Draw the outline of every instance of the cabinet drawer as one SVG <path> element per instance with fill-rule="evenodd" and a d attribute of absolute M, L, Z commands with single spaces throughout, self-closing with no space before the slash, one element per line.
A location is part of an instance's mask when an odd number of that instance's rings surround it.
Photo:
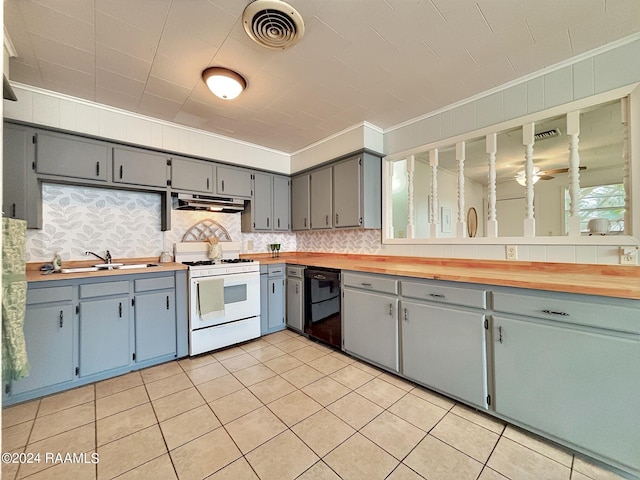
<path fill-rule="evenodd" d="M 630 301 L 630 305 L 614 305 L 615 300 L 592 300 L 588 295 L 582 298 L 578 295 L 564 294 L 542 294 L 536 291 L 529 293 L 520 294 L 503 292 L 493 292 L 493 307 L 495 311 L 515 314 L 588 326 L 633 333 L 640 334 L 640 302 Z"/>
<path fill-rule="evenodd" d="M 347 272 L 343 274 L 342 281 L 344 286 L 392 294 L 398 294 L 398 282 L 397 280 L 380 276 L 370 275 L 363 275 Z"/>
<path fill-rule="evenodd" d="M 80 298 L 102 297 L 112 295 L 125 294 L 129 293 L 129 281 L 119 281 L 117 282 L 111 282 L 88 284 L 80 285 Z"/>
<path fill-rule="evenodd" d="M 286 274 L 288 277 L 297 278 L 304 278 L 304 273 L 305 267 L 297 266 L 287 266 L 286 269 Z"/>
<path fill-rule="evenodd" d="M 268 276 L 271 277 L 283 276 L 285 272 L 285 268 L 284 264 L 278 264 L 274 265 L 268 265 Z"/>
<path fill-rule="evenodd" d="M 73 297 L 73 286 L 62 286 L 60 287 L 55 287 L 32 289 L 27 289 L 27 298 L 26 303 L 29 305 L 44 303 L 72 301 Z"/>
<path fill-rule="evenodd" d="M 463 288 L 442 285 L 436 282 L 418 282 L 402 281 L 402 296 L 408 298 L 412 298 L 437 302 L 484 309 L 486 308 L 486 291 L 481 289 Z"/>
<path fill-rule="evenodd" d="M 142 279 L 135 280 L 134 283 L 135 292 L 140 292 L 153 290 L 168 289 L 172 289 L 175 287 L 174 276 L 167 276 L 165 277 Z"/>

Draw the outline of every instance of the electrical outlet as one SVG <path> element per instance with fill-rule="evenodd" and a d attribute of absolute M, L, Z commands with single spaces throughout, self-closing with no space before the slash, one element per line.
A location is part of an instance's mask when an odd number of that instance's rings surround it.
<path fill-rule="evenodd" d="M 638 253 L 638 246 L 633 246 L 631 247 L 620 247 L 620 264 L 625 265 L 637 265 Z"/>
<path fill-rule="evenodd" d="M 253 251 L 254 247 L 254 241 L 252 240 L 248 240 L 247 243 L 247 250 L 249 251 Z"/>
<path fill-rule="evenodd" d="M 506 259 L 509 260 L 516 260 L 518 259 L 517 246 L 513 245 L 507 245 L 506 248 Z"/>

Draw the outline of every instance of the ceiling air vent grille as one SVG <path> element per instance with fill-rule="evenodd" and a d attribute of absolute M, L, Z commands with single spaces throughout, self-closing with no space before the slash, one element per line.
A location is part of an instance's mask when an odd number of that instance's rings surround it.
<path fill-rule="evenodd" d="M 260 45 L 272 49 L 285 49 L 295 44 L 304 34 L 304 22 L 300 14 L 291 6 L 281 0 L 256 0 L 248 5 L 243 12 L 243 22 L 245 30 L 251 39 Z"/>
<path fill-rule="evenodd" d="M 559 136 L 561 132 L 557 127 L 553 129 L 537 133 L 533 136 L 536 141 L 540 140 L 554 137 Z"/>

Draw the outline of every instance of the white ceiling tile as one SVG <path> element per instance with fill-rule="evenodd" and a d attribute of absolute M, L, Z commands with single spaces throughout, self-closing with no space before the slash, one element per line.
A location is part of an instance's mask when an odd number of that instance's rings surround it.
<path fill-rule="evenodd" d="M 125 110 L 136 112 L 140 100 L 140 96 L 131 96 L 121 92 L 109 89 L 108 86 L 100 85 L 96 87 L 95 101 L 99 103 L 108 105 Z"/>
<path fill-rule="evenodd" d="M 89 74 L 93 74 L 95 67 L 95 55 L 91 52 L 84 51 L 68 45 L 60 43 L 52 39 L 43 37 L 37 34 L 31 34 L 32 42 L 36 56 L 40 60 L 55 64 L 65 65 L 69 68 Z"/>
<path fill-rule="evenodd" d="M 158 118 L 165 120 L 172 121 L 180 110 L 182 105 L 179 103 L 173 102 L 167 99 L 153 95 L 148 93 L 144 93 L 138 107 L 138 113 Z"/>
<path fill-rule="evenodd" d="M 189 70 L 180 68 L 176 68 L 176 61 L 173 59 L 160 54 L 158 54 L 155 59 L 151 70 L 150 75 L 164 80 L 171 83 L 179 85 L 186 88 L 193 88 L 201 79 L 201 72 L 196 72 L 193 67 Z"/>
<path fill-rule="evenodd" d="M 130 55 L 141 59 L 148 62 L 153 61 L 156 51 L 158 39 L 158 35 L 146 32 L 140 28 L 136 28 L 118 19 L 100 12 L 96 12 L 96 42 L 118 51 L 124 52 Z"/>
<path fill-rule="evenodd" d="M 172 2 L 167 20 L 167 24 L 182 32 L 188 32 L 188 34 L 198 38 L 216 47 L 220 47 L 227 35 L 238 19 L 210 2 L 204 1 L 183 0 Z M 211 27 L 215 24 L 215 28 Z"/>
<path fill-rule="evenodd" d="M 111 48 L 109 46 L 98 43 L 96 46 L 96 67 L 118 73 L 140 81 L 144 81 L 148 78 L 152 63 L 131 55 L 125 52 Z"/>
<path fill-rule="evenodd" d="M 134 98 L 140 98 L 144 90 L 145 83 L 104 69 L 98 68 L 96 71 L 96 88 L 106 88 L 112 91 L 118 92 Z"/>
<path fill-rule="evenodd" d="M 162 79 L 152 76 L 150 76 L 146 84 L 145 91 L 154 95 L 165 98 L 177 103 L 184 103 L 189 96 L 192 90 L 166 81 Z"/>
<path fill-rule="evenodd" d="M 158 39 L 165 24 L 171 0 L 94 0 L 96 12 L 107 15 L 138 30 L 144 31 Z"/>
<path fill-rule="evenodd" d="M 92 91 L 95 87 L 95 76 L 66 67 L 41 60 L 39 64 L 45 88 L 48 81 L 49 82 L 60 84 L 68 84 L 70 89 L 77 89 L 81 91 Z"/>
<path fill-rule="evenodd" d="M 94 5 L 92 1 L 82 0 L 68 0 L 52 2 L 51 0 L 34 0 L 34 3 L 37 3 L 45 7 L 58 11 L 63 14 L 69 16 L 87 23 L 92 23 L 94 15 Z"/>
<path fill-rule="evenodd" d="M 20 2 L 20 9 L 26 23 L 29 33 L 36 34 L 85 51 L 93 52 L 94 46 L 94 30 L 92 24 L 84 22 L 65 14 L 29 0 L 24 0 Z"/>

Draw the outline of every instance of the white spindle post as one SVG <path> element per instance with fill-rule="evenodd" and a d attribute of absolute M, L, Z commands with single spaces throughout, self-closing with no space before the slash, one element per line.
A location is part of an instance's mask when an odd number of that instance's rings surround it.
<path fill-rule="evenodd" d="M 492 238 L 496 238 L 498 235 L 498 224 L 496 212 L 496 164 L 497 142 L 497 133 L 493 133 L 486 136 L 486 151 L 489 161 L 488 186 L 488 210 L 487 233 L 487 237 Z"/>
<path fill-rule="evenodd" d="M 457 233 L 457 237 L 462 238 L 466 237 L 467 235 L 465 212 L 464 171 L 464 165 L 466 150 L 464 141 L 463 141 L 456 144 L 456 155 L 458 171 L 458 212 Z"/>
<path fill-rule="evenodd" d="M 431 201 L 430 205 L 431 211 L 430 235 L 431 239 L 437 237 L 438 229 L 438 220 L 439 216 L 438 211 L 438 201 L 437 178 L 438 156 L 438 149 L 434 149 L 429 152 L 429 159 L 431 170 L 431 175 L 432 179 L 431 184 Z"/>
<path fill-rule="evenodd" d="M 569 112 L 566 117 L 567 127 L 567 134 L 569 137 L 569 170 L 568 174 L 570 203 L 570 210 L 568 222 L 568 235 L 574 237 L 580 236 L 579 195 L 580 190 L 579 175 L 579 168 L 580 160 L 578 147 L 580 130 L 580 111 Z"/>
<path fill-rule="evenodd" d="M 628 96 L 621 99 L 621 119 L 623 134 L 623 147 L 622 151 L 623 169 L 623 186 L 625 194 L 624 233 L 629 234 L 631 226 L 631 186 L 629 144 L 629 98 Z"/>
<path fill-rule="evenodd" d="M 525 147 L 525 164 L 526 186 L 526 214 L 524 222 L 524 237 L 535 237 L 534 200 L 534 183 L 533 179 L 534 173 L 533 155 L 534 137 L 534 123 L 523 125 L 523 144 Z"/>
<path fill-rule="evenodd" d="M 412 155 L 407 158 L 407 200 L 408 204 L 407 213 L 407 238 L 415 238 L 415 221 L 414 198 L 414 184 L 415 162 L 415 157 Z"/>

